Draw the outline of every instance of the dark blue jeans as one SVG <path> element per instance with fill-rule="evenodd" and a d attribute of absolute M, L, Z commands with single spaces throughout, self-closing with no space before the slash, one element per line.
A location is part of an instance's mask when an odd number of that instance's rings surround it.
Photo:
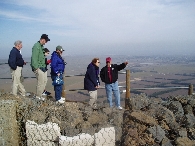
<path fill-rule="evenodd" d="M 63 87 L 63 85 L 56 85 L 55 87 L 54 85 L 55 97 L 56 101 L 60 100 L 61 98 L 62 91 Z M 58 76 L 51 76 L 53 82 L 53 80 Z M 64 76 L 60 75 L 60 78 L 63 79 L 63 77 Z"/>
<path fill-rule="evenodd" d="M 54 86 L 55 96 L 56 101 L 60 100 L 61 98 L 62 91 L 63 85 L 57 85 L 59 86 Z"/>

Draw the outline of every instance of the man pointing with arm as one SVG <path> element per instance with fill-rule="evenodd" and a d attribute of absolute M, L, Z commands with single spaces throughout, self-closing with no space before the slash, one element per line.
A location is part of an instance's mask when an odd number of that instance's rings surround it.
<path fill-rule="evenodd" d="M 112 107 L 113 106 L 112 101 L 112 92 L 113 92 L 115 99 L 115 104 L 118 109 L 122 109 L 122 107 L 120 105 L 120 96 L 118 84 L 118 71 L 119 71 L 125 68 L 128 63 L 129 62 L 125 62 L 119 65 L 115 64 L 112 64 L 112 61 L 110 57 L 106 58 L 106 66 L 101 69 L 100 74 L 101 79 L 105 84 L 106 93 L 108 102 L 110 107 Z"/>

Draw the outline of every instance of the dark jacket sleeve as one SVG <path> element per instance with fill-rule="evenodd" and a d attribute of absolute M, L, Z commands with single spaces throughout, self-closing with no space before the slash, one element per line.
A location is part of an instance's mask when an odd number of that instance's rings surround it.
<path fill-rule="evenodd" d="M 52 56 L 51 61 L 51 69 L 55 74 L 59 73 L 58 64 L 58 58 L 56 56 Z"/>
<path fill-rule="evenodd" d="M 121 63 L 123 64 L 117 65 L 117 70 L 119 71 L 125 68 L 126 67 L 125 63 Z"/>
<path fill-rule="evenodd" d="M 103 83 L 104 81 L 105 83 L 105 67 L 103 67 L 100 72 L 100 77 Z"/>
<path fill-rule="evenodd" d="M 14 49 L 13 48 L 10 52 L 9 59 L 8 58 L 8 63 L 11 68 L 11 69 L 16 70 L 17 67 L 16 62 L 16 57 L 17 59 L 16 53 Z"/>

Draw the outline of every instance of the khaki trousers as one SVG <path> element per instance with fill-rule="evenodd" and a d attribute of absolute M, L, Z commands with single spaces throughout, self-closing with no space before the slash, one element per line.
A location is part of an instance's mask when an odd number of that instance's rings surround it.
<path fill-rule="evenodd" d="M 93 91 L 88 91 L 90 96 L 90 101 L 89 102 L 90 106 L 96 105 L 97 97 L 97 90 Z"/>
<path fill-rule="evenodd" d="M 34 72 L 37 80 L 36 92 L 36 96 L 41 97 L 42 97 L 42 94 L 45 89 L 47 82 L 47 71 L 45 72 L 41 71 L 43 70 L 38 69 Z"/>
<path fill-rule="evenodd" d="M 19 67 L 17 66 L 16 70 L 14 70 L 10 68 L 11 73 L 12 77 L 13 86 L 12 87 L 12 93 L 13 95 L 17 95 L 17 94 L 19 90 L 19 94 L 21 94 L 23 96 L 25 96 L 26 91 L 25 91 L 24 87 L 21 82 L 22 68 L 23 67 Z"/>

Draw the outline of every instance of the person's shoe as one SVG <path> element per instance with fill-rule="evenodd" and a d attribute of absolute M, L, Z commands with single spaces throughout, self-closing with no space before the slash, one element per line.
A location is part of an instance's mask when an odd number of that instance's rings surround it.
<path fill-rule="evenodd" d="M 44 97 L 40 97 L 40 100 L 44 101 L 46 99 Z"/>
<path fill-rule="evenodd" d="M 30 96 L 32 94 L 30 93 L 26 93 L 26 96 Z"/>
<path fill-rule="evenodd" d="M 39 97 L 35 95 L 34 94 L 33 98 L 36 99 L 40 100 L 40 97 Z"/>
<path fill-rule="evenodd" d="M 65 101 L 65 98 L 61 97 L 61 99 L 59 99 Z"/>
<path fill-rule="evenodd" d="M 52 94 L 51 93 L 45 90 L 44 90 L 42 94 L 44 96 Z"/>
<path fill-rule="evenodd" d="M 120 106 L 118 106 L 117 109 L 121 110 L 124 109 Z"/>
<path fill-rule="evenodd" d="M 42 94 L 44 96 L 46 96 L 47 95 L 45 90 Z"/>
<path fill-rule="evenodd" d="M 35 96 L 34 97 L 34 98 L 40 100 L 44 101 L 45 99 L 46 98 Z"/>
<path fill-rule="evenodd" d="M 50 95 L 51 93 L 45 90 L 43 90 L 45 91 L 41 94 L 45 96 L 47 95 Z"/>
<path fill-rule="evenodd" d="M 61 97 L 60 101 L 64 101 L 65 103 L 65 98 L 63 98 Z"/>
<path fill-rule="evenodd" d="M 65 101 L 60 99 L 61 100 L 56 101 L 56 103 L 61 103 L 61 104 L 65 103 Z"/>
<path fill-rule="evenodd" d="M 52 92 L 45 91 L 46 96 L 47 95 L 50 95 L 51 93 Z"/>
<path fill-rule="evenodd" d="M 32 94 L 30 93 L 24 93 L 26 94 L 21 96 L 25 97 L 26 96 L 30 96 Z"/>
<path fill-rule="evenodd" d="M 97 104 L 93 104 L 92 107 L 94 109 L 98 109 Z"/>

